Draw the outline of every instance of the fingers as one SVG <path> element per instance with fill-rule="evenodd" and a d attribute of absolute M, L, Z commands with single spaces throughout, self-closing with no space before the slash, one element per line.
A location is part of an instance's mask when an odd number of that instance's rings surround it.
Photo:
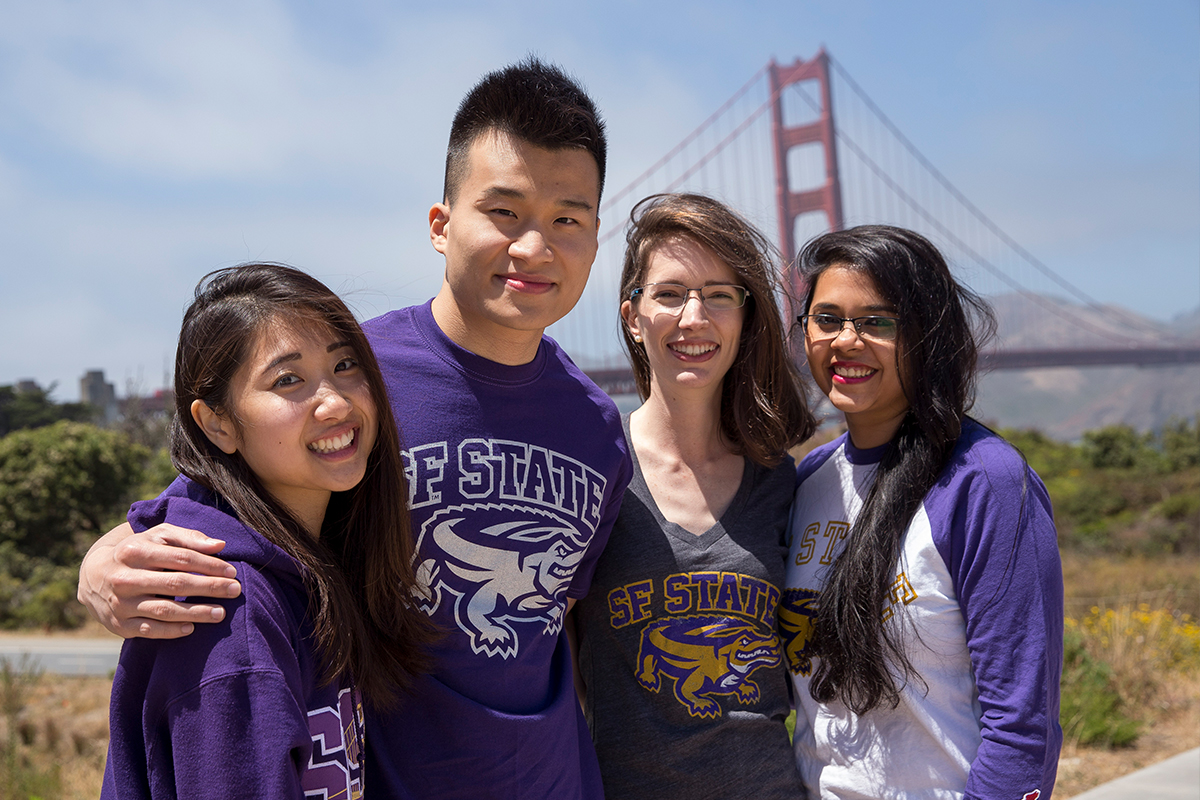
<path fill-rule="evenodd" d="M 219 605 L 186 603 L 166 598 L 147 596 L 136 602 L 113 606 L 114 610 L 129 607 L 134 612 L 132 616 L 119 619 L 115 616 L 105 623 L 106 627 L 124 638 L 145 638 L 166 639 L 177 638 L 191 634 L 196 624 L 219 622 L 225 618 L 225 609 Z"/>
<path fill-rule="evenodd" d="M 193 596 L 219 596 L 236 597 L 240 592 L 240 584 L 235 581 L 186 574 L 125 569 L 118 567 L 108 574 L 107 590 L 89 596 L 90 602 L 85 603 L 94 616 L 109 630 L 123 637 L 174 638 L 189 635 L 197 624 L 220 622 L 225 618 L 226 609 L 220 604 L 184 602 L 178 598 Z"/>
<path fill-rule="evenodd" d="M 92 547 L 81 566 L 78 599 L 103 626 L 122 637 L 174 638 L 190 634 L 196 625 L 223 620 L 226 611 L 221 605 L 209 603 L 185 603 L 175 598 L 195 597 L 221 599 L 238 597 L 241 592 L 234 567 L 213 554 L 224 549 L 224 542 L 210 538 L 199 532 L 165 524 L 135 534 L 126 525 L 113 530 Z"/>
<path fill-rule="evenodd" d="M 217 553 L 225 546 L 223 541 L 210 538 L 199 532 L 164 524 L 126 538 L 113 548 L 113 560 L 118 564 L 134 570 L 171 570 L 191 573 L 229 580 L 236 576 L 236 569 L 220 558 L 206 553 Z M 226 597 L 231 596 L 226 588 L 213 595 L 205 591 L 204 596 Z"/>
<path fill-rule="evenodd" d="M 149 568 L 129 567 L 115 554 L 113 567 L 106 576 L 106 593 L 109 601 L 128 606 L 128 612 L 122 616 L 141 616 L 141 609 L 144 604 L 155 610 L 157 618 L 175 621 L 171 616 L 179 604 L 164 606 L 150 602 L 149 599 L 193 597 L 222 599 L 239 597 L 241 589 L 240 583 L 230 578 L 176 571 L 161 571 L 165 569 L 190 568 L 185 565 L 171 567 L 153 566 Z M 167 563 L 156 559 L 151 559 L 152 564 Z M 195 618 L 188 621 L 208 621 Z"/>

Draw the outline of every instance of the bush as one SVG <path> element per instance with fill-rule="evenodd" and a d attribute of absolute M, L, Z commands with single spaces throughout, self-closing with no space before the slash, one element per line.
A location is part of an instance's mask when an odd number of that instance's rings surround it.
<path fill-rule="evenodd" d="M 1200 413 L 1191 420 L 1170 420 L 1160 435 L 1163 453 L 1168 469 L 1174 471 L 1200 466 Z"/>
<path fill-rule="evenodd" d="M 1037 431 L 1004 431 L 1003 436 L 1016 446 L 1045 483 L 1051 497 L 1061 547 L 1092 554 L 1153 555 L 1192 553 L 1200 550 L 1200 422 L 1200 415 L 1192 421 L 1172 421 L 1158 434 L 1141 434 L 1128 426 L 1111 426 L 1086 433 L 1079 444 L 1056 442 Z"/>
<path fill-rule="evenodd" d="M 79 554 L 77 535 L 102 533 L 110 522 L 122 515 L 134 489 L 141 480 L 150 452 L 121 434 L 80 423 L 64 421 L 43 428 L 13 432 L 0 440 L 0 542 L 12 542 L 21 553 L 61 564 L 76 564 Z"/>
<path fill-rule="evenodd" d="M 165 447 L 154 452 L 146 465 L 141 482 L 134 493 L 135 499 L 146 500 L 155 498 L 177 477 L 178 473 L 172 464 L 169 452 Z"/>
<path fill-rule="evenodd" d="M 9 541 L 0 544 L 0 628 L 39 627 L 50 629 L 70 629 L 78 627 L 86 620 L 86 610 L 76 601 L 77 565 L 57 565 L 45 559 L 30 557 L 17 551 Z"/>
<path fill-rule="evenodd" d="M 1147 459 L 1151 436 L 1137 433 L 1132 427 L 1125 425 L 1107 426 L 1097 431 L 1085 432 L 1083 436 L 1083 454 L 1093 468 L 1112 468 L 1123 469 L 1132 468 Z"/>
<path fill-rule="evenodd" d="M 1068 626 L 1064 636 L 1064 662 L 1061 694 L 1060 721 L 1064 734 L 1064 740 L 1082 745 L 1096 745 L 1113 747 L 1128 746 L 1137 739 L 1141 723 L 1123 713 L 1112 670 L 1109 666 L 1091 656 L 1084 645 L 1083 635 L 1076 628 Z"/>
<path fill-rule="evenodd" d="M 1187 615 L 1177 614 L 1164 607 L 1152 611 L 1148 604 L 1125 604 L 1115 608 L 1093 607 L 1079 620 L 1068 617 L 1065 621 L 1064 644 L 1064 664 L 1060 720 L 1067 738 L 1078 743 L 1114 747 L 1129 745 L 1136 739 L 1141 726 L 1136 714 L 1150 705 L 1164 677 L 1171 672 L 1194 672 L 1200 669 L 1200 627 Z"/>

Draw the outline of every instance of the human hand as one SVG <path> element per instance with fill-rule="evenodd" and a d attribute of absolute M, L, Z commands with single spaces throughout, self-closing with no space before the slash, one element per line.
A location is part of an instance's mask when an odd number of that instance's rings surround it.
<path fill-rule="evenodd" d="M 236 580 L 236 568 L 214 555 L 223 549 L 225 543 L 199 532 L 164 523 L 137 534 L 125 523 L 106 534 L 92 546 L 81 565 L 77 597 L 93 617 L 109 630 L 122 637 L 177 638 L 192 633 L 195 623 L 218 622 L 224 618 L 225 610 L 220 604 L 179 602 L 178 597 L 234 598 L 240 594 L 241 586 Z"/>

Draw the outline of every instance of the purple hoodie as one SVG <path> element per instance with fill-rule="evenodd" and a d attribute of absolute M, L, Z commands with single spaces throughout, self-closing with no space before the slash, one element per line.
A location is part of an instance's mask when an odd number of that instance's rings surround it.
<path fill-rule="evenodd" d="M 363 731 L 361 701 L 347 676 L 323 687 L 307 618 L 307 594 L 294 559 L 237 520 L 230 507 L 207 489 L 181 476 L 156 500 L 134 503 L 127 518 L 136 532 L 166 521 L 227 541 L 222 556 L 236 566 L 243 593 L 238 598 L 222 601 L 227 613 L 221 624 L 197 625 L 193 635 L 173 640 L 131 639 L 125 642 L 115 675 L 110 706 L 110 742 L 101 798 L 246 798 L 361 797 Z"/>

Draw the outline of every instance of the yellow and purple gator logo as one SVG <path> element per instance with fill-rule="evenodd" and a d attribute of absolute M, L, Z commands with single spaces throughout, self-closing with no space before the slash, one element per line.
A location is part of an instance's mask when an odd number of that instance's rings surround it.
<path fill-rule="evenodd" d="M 722 712 L 716 696 L 733 696 L 744 705 L 753 702 L 760 696 L 760 688 L 750 677 L 759 668 L 778 665 L 780 661 L 778 642 L 774 635 L 766 634 L 753 624 L 736 618 L 714 615 L 697 615 L 662 619 L 651 623 L 642 630 L 638 656 L 637 679 L 643 687 L 658 692 L 665 677 L 674 681 L 674 697 L 695 717 L 719 717 Z"/>
<path fill-rule="evenodd" d="M 787 667 L 793 674 L 805 677 L 811 676 L 812 668 L 812 641 L 814 629 L 813 621 L 816 613 L 816 602 L 820 593 L 814 590 L 802 589 L 784 589 L 778 611 L 778 625 Z"/>

